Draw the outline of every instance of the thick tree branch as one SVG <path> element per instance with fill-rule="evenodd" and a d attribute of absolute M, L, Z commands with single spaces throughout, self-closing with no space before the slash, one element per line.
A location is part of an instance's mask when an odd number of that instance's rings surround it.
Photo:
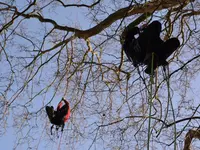
<path fill-rule="evenodd" d="M 21 14 L 22 17 L 23 15 L 23 17 L 28 19 L 29 18 L 35 18 L 39 20 L 40 22 L 49 23 L 53 25 L 55 30 L 56 29 L 57 29 L 66 31 L 78 33 L 82 31 L 81 30 L 74 28 L 71 27 L 58 25 L 57 22 L 51 19 L 45 18 L 43 17 L 39 14 Z M 18 12 L 15 13 L 19 14 Z"/>
<path fill-rule="evenodd" d="M 185 0 L 173 1 L 169 0 L 164 1 L 156 0 L 157 1 L 153 1 L 143 4 L 135 6 L 137 5 L 135 5 L 131 7 L 130 6 L 125 8 L 120 9 L 117 11 L 111 14 L 105 19 L 97 25 L 92 28 L 85 30 L 81 30 L 74 28 L 71 27 L 58 25 L 54 20 L 50 19 L 44 18 L 40 15 L 36 14 L 26 14 L 16 13 L 26 18 L 36 18 L 40 21 L 42 22 L 51 23 L 54 27 L 56 29 L 63 30 L 76 33 L 75 34 L 75 37 L 83 38 L 86 39 L 99 33 L 108 27 L 113 23 L 118 20 L 123 18 L 126 16 L 131 16 L 135 14 L 146 13 L 152 13 L 152 12 L 168 8 L 177 6 L 184 5 L 190 2 L 190 0 Z"/>
<path fill-rule="evenodd" d="M 197 138 L 200 139 L 200 130 L 199 129 L 197 130 L 188 130 L 190 131 L 186 134 L 185 139 L 184 149 L 182 150 L 190 150 L 191 148 L 190 149 L 191 143 L 193 138 Z"/>
<path fill-rule="evenodd" d="M 103 30 L 108 27 L 114 22 L 118 20 L 123 18 L 125 15 L 130 16 L 135 15 L 133 14 L 147 13 L 151 13 L 157 10 L 160 10 L 172 7 L 179 5 L 184 5 L 190 2 L 189 0 L 169 1 L 164 1 L 160 2 L 160 0 L 155 0 L 157 1 L 152 1 L 148 3 L 130 7 L 123 8 L 108 16 L 107 18 L 97 25 L 90 29 L 77 33 L 78 37 L 85 38 L 87 38 L 93 36 L 97 34 Z"/>

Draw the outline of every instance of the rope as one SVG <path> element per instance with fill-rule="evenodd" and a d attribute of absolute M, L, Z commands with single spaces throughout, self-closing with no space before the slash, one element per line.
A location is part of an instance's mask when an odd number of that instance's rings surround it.
<path fill-rule="evenodd" d="M 62 137 L 63 132 L 61 132 L 60 140 L 59 141 L 58 150 L 60 150 L 61 143 Z"/>
<path fill-rule="evenodd" d="M 69 84 L 67 76 L 69 70 L 68 67 L 69 69 L 72 63 L 72 57 L 74 49 L 72 40 L 70 44 L 71 44 L 71 51 L 69 54 L 67 51 L 68 59 L 68 60 L 66 64 L 66 71 L 65 75 L 66 79 L 66 86 L 65 86 L 63 98 L 65 98 L 67 94 L 68 86 Z M 66 45 L 66 52 L 68 48 Z"/>
<path fill-rule="evenodd" d="M 176 121 L 175 117 L 176 119 L 175 114 L 172 101 L 170 90 L 170 85 L 169 70 L 169 64 L 167 67 L 167 73 L 165 73 L 166 75 L 167 84 L 168 92 L 168 98 L 170 99 L 168 99 L 170 102 L 171 107 L 172 111 L 173 121 L 176 122 Z M 174 125 L 174 150 L 176 150 L 176 149 L 177 143 L 176 145 L 177 140 L 177 136 L 176 123 Z"/>
<path fill-rule="evenodd" d="M 152 115 L 151 117 L 152 112 L 153 102 L 153 82 L 154 78 L 153 80 L 154 65 L 154 53 L 152 53 L 151 68 L 150 83 L 150 88 L 149 99 L 148 97 L 149 101 L 148 100 L 149 104 L 149 116 L 148 129 L 148 133 L 147 150 L 150 150 L 150 140 L 152 132 L 151 127 L 151 119 Z"/>
<path fill-rule="evenodd" d="M 38 150 L 39 145 L 41 141 L 43 134 L 46 128 L 47 123 L 47 119 L 44 125 L 44 128 L 43 129 L 40 137 L 38 142 L 36 150 L 37 149 Z"/>
<path fill-rule="evenodd" d="M 67 94 L 68 86 L 67 75 L 67 71 L 69 70 L 66 70 L 66 76 L 65 74 L 66 78 L 66 86 L 64 90 L 64 93 L 63 98 L 65 98 Z"/>

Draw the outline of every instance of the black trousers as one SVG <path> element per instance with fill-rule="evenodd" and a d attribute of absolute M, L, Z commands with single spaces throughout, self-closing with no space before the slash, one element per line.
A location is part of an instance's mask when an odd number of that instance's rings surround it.
<path fill-rule="evenodd" d="M 67 113 L 69 108 L 65 105 L 63 106 L 58 110 L 56 111 L 53 110 L 55 109 L 51 106 L 52 107 L 46 106 L 46 109 L 47 115 L 49 119 L 52 124 L 60 126 L 61 125 L 64 123 L 64 118 Z"/>

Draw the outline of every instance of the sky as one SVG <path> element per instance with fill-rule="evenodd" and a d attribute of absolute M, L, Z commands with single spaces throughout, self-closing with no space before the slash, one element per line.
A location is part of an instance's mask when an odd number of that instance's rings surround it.
<path fill-rule="evenodd" d="M 92 26 L 89 22 L 84 15 L 84 9 L 81 13 L 79 8 L 74 7 L 70 9 L 65 9 L 60 7 L 50 11 L 52 11 L 55 13 L 49 13 L 50 10 L 47 11 L 42 13 L 47 18 L 51 18 L 55 19 L 57 23 L 61 25 L 65 25 L 79 28 L 83 29 L 87 29 L 91 27 Z M 56 141 L 48 144 L 47 146 L 47 142 L 42 142 L 44 141 L 42 140 L 47 141 L 49 137 L 44 137 L 44 133 L 46 130 L 45 125 L 48 125 L 50 127 L 46 116 L 44 116 L 45 121 L 41 124 L 41 128 L 38 133 L 34 133 L 37 134 L 39 138 L 35 140 L 34 144 L 35 143 L 38 143 L 38 148 L 39 150 L 48 149 L 58 149 L 59 145 L 59 142 L 60 138 L 56 139 L 54 135 L 55 140 Z M 0 142 L 1 148 L 4 149 L 9 150 L 13 149 L 14 145 L 16 145 L 16 138 L 20 138 L 16 136 L 16 132 L 13 130 L 12 125 L 13 124 L 12 115 L 8 118 L 10 124 L 9 124 L 7 129 L 8 129 L 3 137 L 1 137 Z M 199 85 L 199 76 L 197 76 L 192 83 L 192 87 L 194 88 L 194 91 L 191 90 L 189 94 L 188 98 L 190 97 L 191 98 L 196 94 L 200 92 Z M 32 31 L 36 30 L 37 28 L 41 28 L 38 23 L 34 18 L 26 27 L 30 29 Z M 41 105 L 45 105 L 43 103 L 48 101 L 41 101 L 42 97 L 38 96 L 35 101 L 36 102 L 34 108 L 32 108 L 33 111 L 38 109 L 41 108 Z M 51 104 L 51 105 L 56 106 L 60 99 L 62 95 L 62 92 L 55 96 L 55 97 Z M 53 89 L 51 89 L 52 93 L 50 92 L 46 95 L 45 99 L 47 100 L 52 98 L 53 93 Z M 19 6 L 23 6 L 23 5 L 25 1 L 19 0 L 17 2 L 18 7 Z M 92 143 L 90 142 L 86 142 L 85 144 L 83 140 L 83 145 L 86 147 Z M 78 145 L 76 150 L 80 149 L 84 149 L 85 148 L 80 146 L 82 145 Z M 15 41 L 19 43 L 24 41 L 20 41 L 20 38 L 17 38 Z M 62 142 L 65 143 L 69 139 L 62 139 L 61 143 Z M 24 147 L 19 147 L 16 149 L 23 149 L 28 145 L 24 145 Z M 50 74 L 52 73 L 50 72 L 46 72 L 46 78 Z M 67 124 L 65 128 L 66 130 L 65 134 L 67 134 L 68 127 Z M 6 71 L 6 67 L 1 70 L 1 72 Z M 49 68 L 46 69 L 50 70 L 53 65 L 54 67 L 54 64 Z M 175 100 L 173 104 L 178 105 Z M 195 101 L 196 105 L 200 103 L 197 101 Z M 119 47 L 115 47 L 116 51 Z M 39 89 L 35 89 L 36 91 L 38 90 L 39 92 Z M 78 21 L 73 21 L 76 20 Z"/>
<path fill-rule="evenodd" d="M 48 11 L 41 13 L 47 18 L 53 18 L 57 23 L 61 25 L 65 25 L 79 28 L 80 26 L 83 30 L 89 28 L 90 24 L 89 25 L 84 15 L 79 11 L 81 10 L 74 7 L 69 9 L 65 9 L 61 7 L 59 7 L 49 12 L 51 10 L 46 10 Z M 9 123 L 4 135 L 0 139 L 0 143 L 1 147 L 0 149 L 11 150 L 16 146 L 16 139 L 20 137 L 16 137 L 16 131 L 14 130 L 13 129 L 12 125 L 14 124 L 13 119 L 9 114 L 8 123 Z M 40 24 L 39 26 L 37 19 L 30 19 L 32 20 L 28 20 L 28 24 L 27 28 L 33 31 L 37 30 L 37 28 L 40 28 Z M 18 6 L 19 10 L 23 10 L 25 8 L 23 7 L 26 2 L 25 0 L 18 0 L 15 2 L 17 2 L 16 6 Z M 60 138 L 58 139 L 54 136 L 56 143 L 50 144 L 51 148 L 48 146 L 51 150 L 57 149 L 59 144 Z M 47 148 L 47 145 L 42 142 L 38 141 L 40 139 L 36 139 L 36 143 L 38 142 L 39 146 L 38 149 L 42 150 Z M 55 97 L 53 102 L 51 104 L 55 107 L 60 100 L 62 95 L 60 93 L 59 95 Z M 39 100 L 43 97 L 37 97 L 35 101 L 35 105 L 36 107 L 34 109 L 41 108 L 41 100 Z M 52 96 L 53 90 L 52 93 L 48 93 L 46 99 L 51 99 Z M 39 135 L 39 137 L 45 135 L 41 133 L 43 133 L 43 129 L 41 129 Z M 23 42 L 19 37 L 16 41 L 17 43 Z M 3 73 L 5 69 L 6 72 L 6 66 L 5 68 L 1 68 L 1 72 Z M 19 147 L 16 149 L 25 149 L 26 145 L 24 147 Z M 48 120 L 46 116 L 45 116 L 45 122 L 46 124 Z M 16 53 L 12 55 L 17 55 Z M 49 132 L 50 130 L 50 125 L 49 127 Z M 78 21 L 73 21 L 76 20 Z M 42 138 L 41 141 L 43 140 Z"/>

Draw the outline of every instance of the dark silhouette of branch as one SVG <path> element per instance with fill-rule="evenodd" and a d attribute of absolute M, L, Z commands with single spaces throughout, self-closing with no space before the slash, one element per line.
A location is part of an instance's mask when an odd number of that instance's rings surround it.
<path fill-rule="evenodd" d="M 58 25 L 54 20 L 42 17 L 40 14 L 27 14 L 16 12 L 18 16 L 19 15 L 20 15 L 26 18 L 36 18 L 40 21 L 42 22 L 51 23 L 54 27 L 56 29 L 72 32 L 74 32 L 76 37 L 82 38 L 86 39 L 99 33 L 108 27 L 113 23 L 118 20 L 124 18 L 125 14 L 127 16 L 131 16 L 136 14 L 145 13 L 152 13 L 152 12 L 168 8 L 177 6 L 178 5 L 184 5 L 190 2 L 189 0 L 181 0 L 177 1 L 161 1 L 163 2 L 157 1 L 153 1 L 143 4 L 137 5 L 133 5 L 131 8 L 130 6 L 120 9 L 117 11 L 111 14 L 105 19 L 101 22 L 95 26 L 89 29 L 85 30 L 81 30 L 74 28 L 71 27 Z"/>
<path fill-rule="evenodd" d="M 184 121 L 196 119 L 200 119 L 200 117 L 197 116 L 185 118 L 178 120 L 169 124 L 168 124 L 164 121 L 161 119 L 154 117 L 151 116 L 151 118 L 158 121 L 163 123 L 166 129 L 167 128 L 173 126 L 175 124 L 180 123 Z M 126 119 L 131 118 L 145 118 L 143 119 L 148 118 L 150 117 L 148 116 L 127 116 L 123 118 L 112 122 L 107 124 L 101 125 L 98 127 L 103 127 L 112 125 L 123 121 Z"/>
<path fill-rule="evenodd" d="M 60 3 L 61 3 L 63 7 L 82 7 L 91 8 L 98 4 L 98 2 L 99 4 L 101 0 L 99 0 L 90 5 L 82 4 L 64 4 L 63 1 L 59 0 L 55 0 Z"/>

